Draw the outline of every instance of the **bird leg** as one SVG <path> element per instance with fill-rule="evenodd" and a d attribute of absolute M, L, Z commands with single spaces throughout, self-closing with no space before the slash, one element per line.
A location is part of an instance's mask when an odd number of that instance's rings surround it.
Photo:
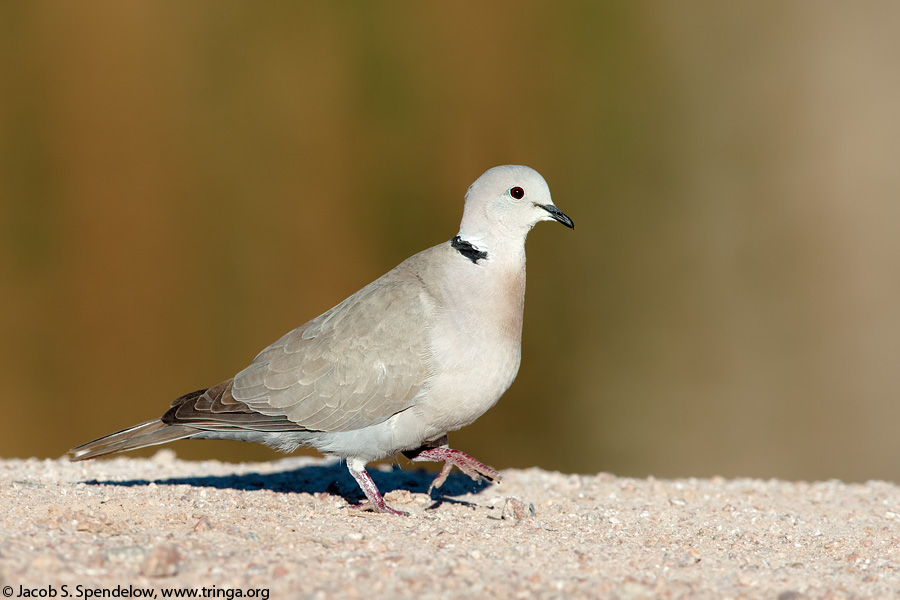
<path fill-rule="evenodd" d="M 428 490 L 429 495 L 433 489 L 440 488 L 447 478 L 454 465 L 464 473 L 477 482 L 480 477 L 492 482 L 499 482 L 503 479 L 497 471 L 461 451 L 449 448 L 447 444 L 448 439 L 446 435 L 438 440 L 414 450 L 402 452 L 405 456 L 414 462 L 444 462 L 442 469 L 430 486 Z"/>
<path fill-rule="evenodd" d="M 368 502 L 357 505 L 354 508 L 382 513 L 391 514 L 402 516 L 408 516 L 408 513 L 391 508 L 385 502 L 376 485 L 365 469 L 365 462 L 358 459 L 351 458 L 347 460 L 347 466 L 350 473 L 355 479 L 366 496 Z"/>

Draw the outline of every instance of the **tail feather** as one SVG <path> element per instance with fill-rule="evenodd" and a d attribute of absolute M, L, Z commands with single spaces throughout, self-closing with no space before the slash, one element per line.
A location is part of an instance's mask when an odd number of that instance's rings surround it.
<path fill-rule="evenodd" d="M 70 452 L 72 461 L 81 461 L 109 454 L 131 450 L 165 443 L 190 437 L 198 432 L 196 428 L 178 425 L 168 425 L 159 420 L 147 422 L 100 438 L 74 448 Z"/>

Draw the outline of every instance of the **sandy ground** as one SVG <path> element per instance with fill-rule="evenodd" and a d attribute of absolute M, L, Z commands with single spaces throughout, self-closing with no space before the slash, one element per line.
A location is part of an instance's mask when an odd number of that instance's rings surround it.
<path fill-rule="evenodd" d="M 151 459 L 120 458 L 82 463 L 38 459 L 0 461 L 0 579 L 4 596 L 74 597 L 137 595 L 136 588 L 151 588 L 159 599 L 172 590 L 195 589 L 197 597 L 320 598 L 769 598 L 774 599 L 900 597 L 900 487 L 882 481 L 853 486 L 834 481 L 815 483 L 750 480 L 679 480 L 627 479 L 607 475 L 569 475 L 533 469 L 505 471 L 502 485 L 479 485 L 455 471 L 440 494 L 426 495 L 431 473 L 390 467 L 371 473 L 391 505 L 411 514 L 407 518 L 368 513 L 347 507 L 362 496 L 341 463 L 304 457 L 257 464 L 179 461 L 166 449 Z"/>

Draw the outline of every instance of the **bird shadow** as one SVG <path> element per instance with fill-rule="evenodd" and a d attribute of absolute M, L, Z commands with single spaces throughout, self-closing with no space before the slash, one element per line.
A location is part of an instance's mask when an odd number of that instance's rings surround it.
<path fill-rule="evenodd" d="M 338 495 L 351 504 L 356 504 L 365 498 L 359 486 L 341 462 L 323 465 L 307 465 L 279 472 L 218 475 L 207 475 L 154 479 L 110 480 L 86 480 L 85 485 L 101 485 L 130 487 L 151 485 L 180 485 L 246 491 L 267 490 L 279 493 L 323 493 Z M 428 493 L 428 489 L 437 474 L 423 469 L 405 470 L 393 464 L 389 469 L 379 468 L 369 469 L 368 472 L 382 494 L 403 488 L 413 493 Z M 465 474 L 455 471 L 450 473 L 441 488 L 431 491 L 431 496 L 435 503 L 431 508 L 435 508 L 444 502 L 464 504 L 469 503 L 452 497 L 480 493 L 492 484 L 484 480 L 474 481 Z"/>

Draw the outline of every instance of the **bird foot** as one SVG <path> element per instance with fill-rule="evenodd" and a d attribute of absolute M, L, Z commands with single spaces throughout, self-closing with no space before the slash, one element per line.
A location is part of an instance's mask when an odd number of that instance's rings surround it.
<path fill-rule="evenodd" d="M 380 502 L 373 503 L 368 500 L 356 505 L 351 505 L 350 508 L 362 512 L 371 512 L 401 516 L 409 516 L 409 512 L 400 511 L 392 508 L 386 504 L 382 498 L 380 498 Z"/>
<path fill-rule="evenodd" d="M 374 482 L 365 470 L 365 462 L 361 460 L 352 458 L 347 461 L 348 470 L 360 486 L 368 500 L 358 505 L 353 505 L 352 508 L 362 511 L 369 511 L 386 514 L 391 514 L 401 516 L 408 516 L 408 513 L 394 509 L 387 505 Z"/>
<path fill-rule="evenodd" d="M 427 461 L 432 462 L 444 462 L 444 466 L 429 488 L 429 495 L 433 489 L 440 488 L 446 480 L 453 466 L 457 467 L 464 473 L 477 482 L 480 478 L 499 483 L 502 479 L 501 475 L 495 470 L 461 451 L 442 446 L 429 448 L 423 450 L 410 459 L 415 462 Z"/>

